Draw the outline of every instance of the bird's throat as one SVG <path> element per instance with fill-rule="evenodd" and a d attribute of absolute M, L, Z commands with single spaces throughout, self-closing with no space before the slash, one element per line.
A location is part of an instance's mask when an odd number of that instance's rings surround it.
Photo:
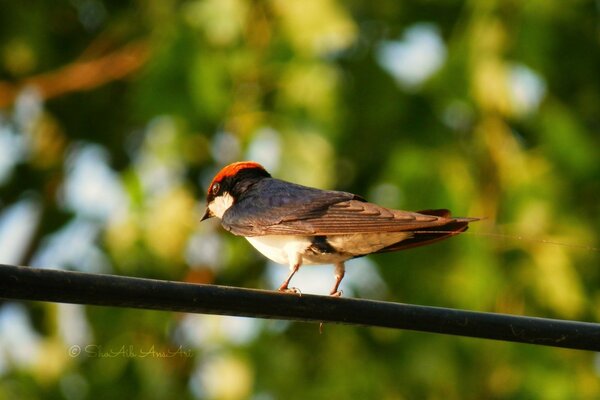
<path fill-rule="evenodd" d="M 234 201 L 233 197 L 227 192 L 224 192 L 223 194 L 215 198 L 208 206 L 213 215 L 214 215 L 220 219 L 222 219 L 224 213 L 233 205 Z"/>

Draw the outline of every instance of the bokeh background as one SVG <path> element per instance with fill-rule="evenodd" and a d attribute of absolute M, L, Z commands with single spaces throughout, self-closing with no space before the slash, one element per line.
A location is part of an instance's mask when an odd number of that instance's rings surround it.
<path fill-rule="evenodd" d="M 191 0 L 137 1 L 65 0 L 2 2 L 0 17 L 0 263 L 259 288 L 276 288 L 288 270 L 267 262 L 244 240 L 224 233 L 216 221 L 199 224 L 206 186 L 216 171 L 229 162 L 248 158 L 262 163 L 274 176 L 312 186 L 352 191 L 383 205 L 411 210 L 448 207 L 457 215 L 486 216 L 465 235 L 428 247 L 351 261 L 342 287 L 345 296 L 566 319 L 600 322 L 600 258 L 597 250 L 600 221 L 600 9 L 597 1 L 492 1 Z M 82 306 L 4 301 L 0 305 L 0 399 L 89 399 L 93 398 L 186 399 L 370 398 L 383 399 L 600 399 L 600 357 L 593 353 L 401 331 L 326 325 L 322 335 L 314 324 Z M 326 293 L 333 280 L 332 266 L 303 268 L 294 282 L 303 292 Z M 522 240 L 482 235 L 493 232 L 522 236 Z M 585 247 L 546 244 L 542 239 Z"/>

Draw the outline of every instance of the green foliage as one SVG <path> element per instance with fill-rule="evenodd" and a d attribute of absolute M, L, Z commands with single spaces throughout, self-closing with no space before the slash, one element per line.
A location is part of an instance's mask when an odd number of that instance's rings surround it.
<path fill-rule="evenodd" d="M 409 210 L 449 208 L 456 214 L 488 217 L 469 231 L 523 236 L 525 240 L 466 234 L 434 246 L 368 258 L 371 263 L 350 265 L 348 269 L 377 267 L 345 282 L 346 294 L 395 301 L 507 313 L 596 321 L 600 320 L 598 250 L 546 244 L 543 240 L 598 247 L 600 178 L 598 13 L 596 2 L 431 1 L 213 0 L 116 2 L 93 0 L 64 2 L 5 2 L 0 17 L 0 262 L 273 289 L 274 269 L 241 238 L 230 236 L 212 222 L 199 223 L 207 183 L 221 165 L 247 157 L 263 163 L 275 176 L 309 185 L 353 191 L 385 205 Z M 430 398 L 465 399 L 600 398 L 598 362 L 591 353 L 390 330 L 325 325 L 323 334 L 308 324 L 61 305 L 4 303 L 0 308 L 0 398 L 212 398 Z"/>

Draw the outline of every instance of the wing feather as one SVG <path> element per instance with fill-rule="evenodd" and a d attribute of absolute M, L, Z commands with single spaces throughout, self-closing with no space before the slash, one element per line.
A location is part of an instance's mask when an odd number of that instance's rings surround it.
<path fill-rule="evenodd" d="M 338 192 L 333 192 L 333 202 L 328 203 L 323 197 L 311 205 L 304 204 L 291 207 L 281 207 L 266 209 L 261 213 L 254 212 L 246 214 L 252 218 L 224 218 L 223 225 L 234 234 L 246 236 L 269 235 L 305 235 L 309 236 L 332 235 L 339 235 L 355 233 L 390 232 L 400 232 L 437 227 L 449 223 L 453 219 L 442 216 L 421 214 L 413 212 L 389 209 L 357 199 L 348 200 L 348 196 L 340 196 L 345 199 L 340 201 Z"/>

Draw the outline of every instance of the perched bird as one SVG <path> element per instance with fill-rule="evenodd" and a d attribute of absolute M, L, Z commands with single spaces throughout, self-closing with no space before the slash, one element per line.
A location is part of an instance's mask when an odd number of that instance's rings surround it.
<path fill-rule="evenodd" d="M 276 263 L 289 265 L 290 273 L 280 287 L 279 291 L 298 291 L 289 287 L 290 280 L 302 265 L 331 263 L 335 265 L 335 282 L 330 292 L 334 297 L 342 294 L 338 289 L 345 272 L 344 261 L 374 253 L 390 252 L 433 243 L 465 231 L 469 223 L 479 218 L 452 218 L 449 211 L 444 209 L 413 212 L 390 209 L 368 202 L 363 198 L 352 193 L 316 189 L 273 178 L 259 163 L 248 161 L 227 164 L 213 179 L 207 191 L 207 208 L 202 220 L 212 217 L 219 218 L 223 227 L 235 235 L 243 236 L 261 253 Z"/>

